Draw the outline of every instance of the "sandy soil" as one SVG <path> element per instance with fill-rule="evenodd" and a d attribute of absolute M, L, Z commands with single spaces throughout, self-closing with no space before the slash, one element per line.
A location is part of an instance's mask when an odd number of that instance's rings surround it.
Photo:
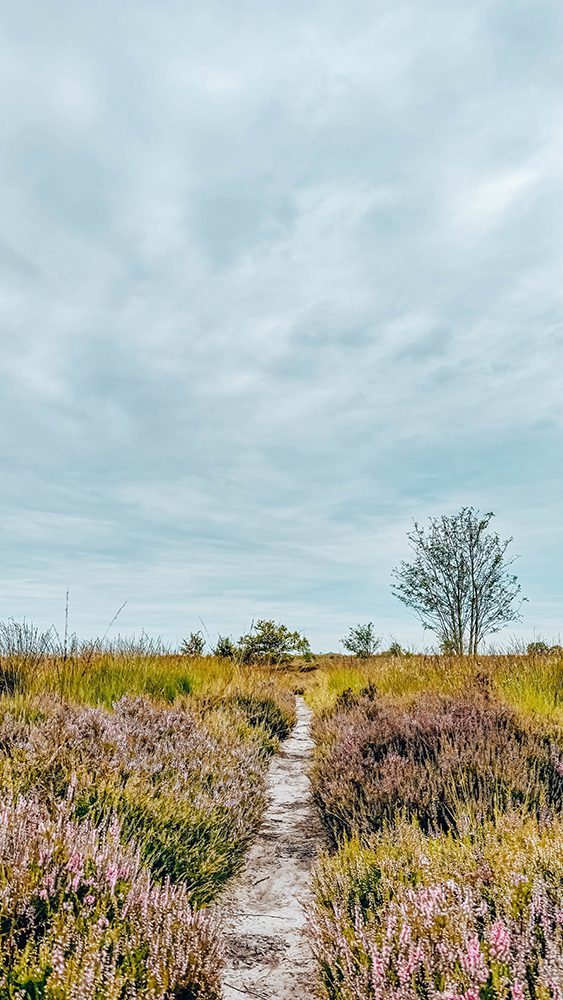
<path fill-rule="evenodd" d="M 312 798 L 307 773 L 312 746 L 310 735 L 310 713 L 302 698 L 297 698 L 297 724 L 291 736 L 282 746 L 280 754 L 273 760 L 269 773 L 269 805 L 256 840 L 249 853 L 244 873 L 234 885 L 222 907 L 227 953 L 227 964 L 224 979 L 224 1000 L 239 1000 L 243 997 L 257 997 L 263 1000 L 306 1000 L 313 997 L 314 968 L 308 944 L 304 935 L 305 910 L 310 890 L 310 870 L 320 836 L 320 826 Z"/>

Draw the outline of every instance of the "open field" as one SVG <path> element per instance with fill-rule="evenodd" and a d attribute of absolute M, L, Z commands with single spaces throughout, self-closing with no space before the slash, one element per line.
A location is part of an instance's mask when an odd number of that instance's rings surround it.
<path fill-rule="evenodd" d="M 295 724 L 295 694 L 302 695 L 313 714 L 310 789 L 325 833 L 311 876 L 307 936 L 314 958 L 303 996 L 350 1000 L 366 998 L 462 998 L 466 1000 L 560 1000 L 563 991 L 563 663 L 556 657 L 483 657 L 475 660 L 444 657 L 376 656 L 367 662 L 334 655 L 273 666 L 244 666 L 227 659 L 164 654 L 132 646 L 119 650 L 76 650 L 66 655 L 27 649 L 3 657 L 0 705 L 0 938 L 0 998 L 73 998 L 215 998 L 224 995 L 222 900 L 238 892 L 236 880 L 244 865 L 268 806 L 267 777 L 271 759 Z M 281 932 L 258 954 L 270 981 L 250 995 L 284 997 L 284 940 Z M 283 801 L 285 849 L 291 855 L 291 781 L 302 782 L 308 765 L 296 757 Z M 280 842 L 271 821 L 260 851 L 261 880 L 268 881 Z M 306 815 L 305 785 L 300 784 L 300 810 Z M 247 867 L 242 885 L 254 885 Z M 298 852 L 306 859 L 301 828 Z"/>

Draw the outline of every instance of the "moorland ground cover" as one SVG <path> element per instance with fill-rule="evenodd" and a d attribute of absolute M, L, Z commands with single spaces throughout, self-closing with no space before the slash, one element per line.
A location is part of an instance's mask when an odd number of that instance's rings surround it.
<path fill-rule="evenodd" d="M 314 729 L 317 745 L 312 784 L 330 842 L 315 872 L 316 905 L 311 928 L 319 969 L 321 996 L 335 1000 L 443 998 L 450 1000 L 544 1000 L 563 997 L 563 744 L 562 740 L 563 666 L 559 660 L 501 657 L 472 660 L 411 657 L 393 661 L 377 658 L 366 669 L 334 668 L 308 696 L 318 712 Z"/>
<path fill-rule="evenodd" d="M 269 758 L 294 723 L 294 700 L 259 671 L 242 676 L 232 664 L 129 652 L 59 657 L 11 657 L 3 675 L 9 679 L 0 702 L 0 996 L 4 998 L 152 998 L 188 999 L 220 996 L 220 949 L 216 928 L 203 909 L 239 869 L 264 807 L 265 776 Z"/>
<path fill-rule="evenodd" d="M 221 939 L 208 908 L 240 869 L 264 809 L 265 776 L 271 756 L 294 723 L 294 692 L 302 693 L 313 710 L 316 747 L 311 783 L 328 840 L 314 871 L 315 904 L 309 927 L 318 969 L 318 993 L 326 1000 L 416 1000 L 560 1000 L 563 980 L 563 866 L 561 805 L 563 774 L 563 664 L 557 655 L 466 658 L 405 656 L 295 658 L 279 666 L 243 665 L 229 658 L 164 655 L 154 648 L 81 648 L 65 653 L 19 651 L 2 660 L 0 710 L 0 999 L 157 998 L 188 1000 L 221 996 Z"/>

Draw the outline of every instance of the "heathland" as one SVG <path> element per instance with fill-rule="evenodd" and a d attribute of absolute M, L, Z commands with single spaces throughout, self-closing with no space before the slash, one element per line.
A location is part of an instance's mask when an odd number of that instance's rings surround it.
<path fill-rule="evenodd" d="M 242 663 L 232 658 L 169 653 L 149 644 L 74 645 L 56 650 L 27 635 L 5 652 L 0 665 L 0 999 L 98 1000 L 219 998 L 222 994 L 224 941 L 216 905 L 236 883 L 267 806 L 267 770 L 295 723 L 295 695 L 302 696 L 313 715 L 310 787 L 324 833 L 312 867 L 306 938 L 313 955 L 309 994 L 330 1000 L 561 1000 L 563 993 L 563 663 L 559 652 L 472 657 L 398 655 L 291 657 L 281 664 Z"/>

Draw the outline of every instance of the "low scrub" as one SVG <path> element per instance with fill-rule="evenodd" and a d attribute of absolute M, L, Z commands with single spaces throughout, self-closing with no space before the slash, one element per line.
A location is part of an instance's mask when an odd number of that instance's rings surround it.
<path fill-rule="evenodd" d="M 314 789 L 334 854 L 321 857 L 315 875 L 315 904 L 310 926 L 319 972 L 319 992 L 327 1000 L 563 1000 L 563 977 L 563 757 L 559 722 L 557 663 L 541 674 L 550 681 L 543 702 L 535 693 L 535 680 L 528 666 L 511 674 L 471 664 L 464 679 L 460 669 L 448 694 L 437 690 L 379 695 L 378 689 L 386 667 L 365 674 L 367 686 L 343 689 L 326 705 L 313 724 L 317 745 L 312 776 Z"/>
<path fill-rule="evenodd" d="M 563 754 L 554 733 L 540 732 L 509 708 L 477 693 L 449 696 L 427 693 L 412 701 L 377 696 L 374 688 L 363 694 L 343 693 L 332 715 L 316 720 L 315 733 L 318 745 L 313 772 L 314 793 L 334 846 L 346 837 L 373 832 L 401 818 L 415 819 L 425 832 L 455 831 L 459 832 L 516 806 L 526 812 L 546 818 L 560 807 L 563 794 Z"/>
<path fill-rule="evenodd" d="M 193 911 L 186 886 L 154 883 L 135 845 L 124 845 L 119 820 L 109 817 L 106 823 L 97 826 L 88 821 L 76 822 L 71 802 L 63 801 L 52 810 L 34 798 L 0 799 L 0 996 L 4 998 L 59 1000 L 74 997 L 84 1000 L 125 1000 L 140 996 L 154 1000 L 214 1000 L 220 996 L 219 976 L 221 963 L 215 930 L 207 915 Z"/>
<path fill-rule="evenodd" d="M 240 868 L 246 847 L 260 819 L 264 801 L 264 778 L 273 735 L 262 726 L 250 725 L 244 712 L 232 705 L 226 710 L 205 711 L 203 719 L 182 706 L 163 707 L 141 697 L 120 699 L 113 711 L 44 700 L 34 706 L 38 717 L 18 718 L 7 712 L 0 723 L 0 783 L 14 795 L 30 795 L 49 805 L 71 797 L 75 816 L 103 822 L 110 813 L 119 815 L 123 839 L 133 839 L 156 878 L 186 883 L 193 903 L 200 905 L 214 898 L 226 880 Z"/>
<path fill-rule="evenodd" d="M 537 821 L 508 813 L 497 827 L 488 822 L 472 835 L 456 839 L 449 835 L 428 838 L 416 826 L 404 824 L 373 837 L 369 847 L 351 840 L 334 857 L 324 856 L 316 874 L 316 909 L 310 925 L 320 973 L 320 995 L 328 1000 L 494 1000 L 560 1000 L 563 983 L 563 914 L 561 905 L 563 888 L 563 827 L 560 821 L 542 827 Z"/>

